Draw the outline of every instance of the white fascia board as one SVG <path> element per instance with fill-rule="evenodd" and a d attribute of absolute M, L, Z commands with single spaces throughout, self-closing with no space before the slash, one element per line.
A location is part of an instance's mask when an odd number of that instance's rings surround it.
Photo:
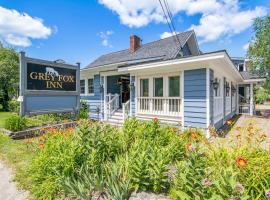
<path fill-rule="evenodd" d="M 119 72 L 124 71 L 126 72 L 139 70 L 143 69 L 161 67 L 170 65 L 185 64 L 195 62 L 206 61 L 216 59 L 224 58 L 224 56 L 225 56 L 223 52 L 218 52 L 220 53 L 209 54 L 196 56 L 184 58 L 177 59 L 152 63 L 137 65 L 130 66 L 128 67 L 118 68 L 118 70 Z"/>
<path fill-rule="evenodd" d="M 245 84 L 252 83 L 261 82 L 265 82 L 266 80 L 266 78 L 262 78 L 260 79 L 248 79 L 243 81 L 243 83 L 247 83 Z"/>

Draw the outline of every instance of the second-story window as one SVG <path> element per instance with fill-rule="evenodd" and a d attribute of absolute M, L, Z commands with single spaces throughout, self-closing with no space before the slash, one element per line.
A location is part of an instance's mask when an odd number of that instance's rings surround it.
<path fill-rule="evenodd" d="M 244 71 L 244 64 L 242 63 L 238 65 L 239 72 L 240 71 Z"/>

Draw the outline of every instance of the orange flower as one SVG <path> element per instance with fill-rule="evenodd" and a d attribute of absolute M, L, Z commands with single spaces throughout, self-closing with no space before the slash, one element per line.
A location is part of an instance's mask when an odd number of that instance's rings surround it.
<path fill-rule="evenodd" d="M 229 120 L 225 123 L 229 126 L 232 125 L 232 121 L 230 120 Z"/>
<path fill-rule="evenodd" d="M 185 149 L 189 151 L 194 151 L 195 149 L 193 145 L 189 143 L 185 144 Z"/>
<path fill-rule="evenodd" d="M 247 166 L 247 160 L 244 158 L 240 156 L 238 158 L 237 156 L 236 163 L 237 167 L 241 168 Z"/>
<path fill-rule="evenodd" d="M 195 139 L 196 139 L 198 135 L 197 134 L 195 131 L 191 133 L 191 137 Z"/>
<path fill-rule="evenodd" d="M 153 120 L 155 124 L 156 123 L 158 122 L 158 118 L 154 118 Z"/>
<path fill-rule="evenodd" d="M 180 133 L 182 134 L 179 134 L 180 139 L 183 139 L 184 135 L 185 134 Z"/>

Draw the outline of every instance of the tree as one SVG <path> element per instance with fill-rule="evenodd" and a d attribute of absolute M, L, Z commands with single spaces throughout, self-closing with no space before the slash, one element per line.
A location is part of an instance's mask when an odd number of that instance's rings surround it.
<path fill-rule="evenodd" d="M 19 76 L 19 58 L 18 53 L 13 49 L 4 47 L 0 42 L 0 104 L 2 104 L 3 110 L 7 111 L 8 109 L 8 102 L 16 93 L 18 88 Z"/>
<path fill-rule="evenodd" d="M 248 57 L 250 58 L 251 64 L 251 70 L 255 72 L 262 76 L 267 77 L 267 81 L 266 85 L 270 90 L 270 76 L 269 78 L 270 72 L 270 12 L 267 16 L 260 18 L 256 18 L 253 25 L 253 28 L 255 32 L 255 36 L 253 40 L 249 46 L 248 53 Z"/>

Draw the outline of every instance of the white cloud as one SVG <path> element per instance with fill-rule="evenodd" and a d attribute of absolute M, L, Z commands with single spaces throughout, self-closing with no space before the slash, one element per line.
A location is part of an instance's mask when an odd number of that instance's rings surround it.
<path fill-rule="evenodd" d="M 160 37 L 162 39 L 169 37 L 173 35 L 171 32 L 165 32 L 161 34 Z M 177 31 L 176 34 L 178 33 Z M 175 32 L 174 33 L 175 35 Z"/>
<path fill-rule="evenodd" d="M 42 19 L 36 18 L 34 16 L 34 18 L 25 13 L 19 13 L 18 11 L 4 8 L 0 6 L 0 38 L 1 38 L 6 42 L 12 45 L 26 47 L 31 45 L 31 39 L 45 39 L 49 37 L 52 33 L 52 29 L 44 25 Z"/>
<path fill-rule="evenodd" d="M 264 16 L 267 10 L 263 7 L 257 7 L 253 9 L 243 10 L 242 9 L 238 0 L 167 0 L 173 16 L 179 13 L 185 13 L 190 16 L 192 15 L 199 14 L 200 18 L 198 24 L 192 24 L 189 29 L 194 29 L 201 41 L 202 42 L 206 42 L 216 40 L 222 37 L 228 37 L 242 32 L 251 26 L 254 18 Z M 121 23 L 130 27 L 140 27 L 145 26 L 152 22 L 157 23 L 165 23 L 166 21 L 163 16 L 162 10 L 158 0 L 140 0 L 136 1 L 132 0 L 99 0 L 99 2 L 114 12 L 119 16 Z M 160 37 L 168 36 L 168 33 L 163 33 Z"/>
<path fill-rule="evenodd" d="M 111 47 L 113 46 L 109 43 L 109 36 L 115 33 L 113 32 L 115 31 L 109 30 L 107 31 L 102 32 L 104 31 L 102 31 L 98 34 L 101 39 L 102 39 L 101 44 L 106 47 L 108 46 Z"/>
<path fill-rule="evenodd" d="M 244 45 L 243 48 L 244 51 L 247 51 L 249 47 L 249 43 L 248 43 Z"/>

